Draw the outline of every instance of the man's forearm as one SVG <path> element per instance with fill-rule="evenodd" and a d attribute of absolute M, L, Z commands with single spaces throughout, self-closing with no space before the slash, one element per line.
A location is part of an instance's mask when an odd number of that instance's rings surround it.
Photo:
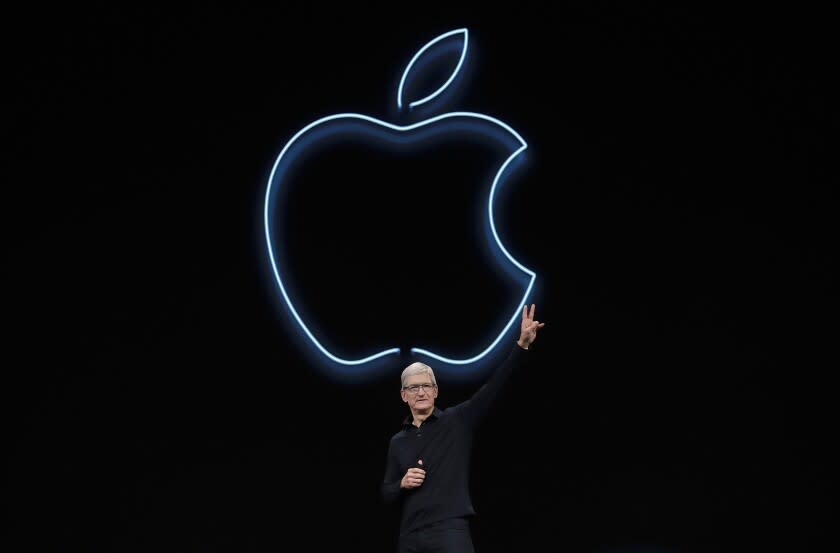
<path fill-rule="evenodd" d="M 513 371 L 521 364 L 524 357 L 530 355 L 527 350 L 519 346 L 517 341 L 517 345 L 513 345 L 505 359 L 480 389 L 468 400 L 462 404 L 461 413 L 468 424 L 473 424 L 484 415 L 500 392 Z"/>
<path fill-rule="evenodd" d="M 381 495 L 384 503 L 388 504 L 392 504 L 398 501 L 402 494 L 402 489 L 400 485 L 400 479 L 392 482 L 384 482 L 381 486 Z"/>

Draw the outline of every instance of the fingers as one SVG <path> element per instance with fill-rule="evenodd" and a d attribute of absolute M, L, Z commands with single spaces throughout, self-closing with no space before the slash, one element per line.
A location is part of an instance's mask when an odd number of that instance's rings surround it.
<path fill-rule="evenodd" d="M 535 304 L 530 304 L 530 312 L 527 304 L 523 305 L 522 320 L 525 321 L 532 320 L 534 316 Z"/>
<path fill-rule="evenodd" d="M 523 332 L 528 332 L 529 334 L 536 335 L 536 331 L 544 327 L 546 324 L 538 321 L 526 321 L 522 326 Z"/>
<path fill-rule="evenodd" d="M 425 472 L 423 469 L 411 468 L 407 471 L 403 480 L 405 488 L 415 488 L 420 486 L 424 482 L 425 476 Z"/>

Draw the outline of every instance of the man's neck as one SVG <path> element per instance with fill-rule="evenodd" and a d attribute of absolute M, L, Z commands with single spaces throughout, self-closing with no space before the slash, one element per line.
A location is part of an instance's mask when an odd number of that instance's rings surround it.
<path fill-rule="evenodd" d="M 418 411 L 413 411 L 412 416 L 413 414 L 413 425 L 419 427 L 433 412 L 434 408 L 433 407 L 426 410 Z"/>

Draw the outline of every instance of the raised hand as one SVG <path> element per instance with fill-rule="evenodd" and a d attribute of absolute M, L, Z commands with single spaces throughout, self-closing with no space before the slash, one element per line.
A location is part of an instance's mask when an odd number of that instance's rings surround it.
<path fill-rule="evenodd" d="M 543 327 L 546 324 L 535 320 L 534 319 L 535 304 L 530 304 L 530 311 L 526 304 L 523 308 L 519 339 L 517 343 L 521 347 L 527 350 L 536 338 L 537 330 Z"/>

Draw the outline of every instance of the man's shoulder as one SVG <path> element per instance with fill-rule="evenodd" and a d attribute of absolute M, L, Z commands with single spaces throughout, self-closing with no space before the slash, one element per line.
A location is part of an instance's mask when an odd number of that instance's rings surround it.
<path fill-rule="evenodd" d="M 391 435 L 390 441 L 393 442 L 397 440 L 406 435 L 406 430 L 405 425 L 401 424 L 400 428 Z"/>

